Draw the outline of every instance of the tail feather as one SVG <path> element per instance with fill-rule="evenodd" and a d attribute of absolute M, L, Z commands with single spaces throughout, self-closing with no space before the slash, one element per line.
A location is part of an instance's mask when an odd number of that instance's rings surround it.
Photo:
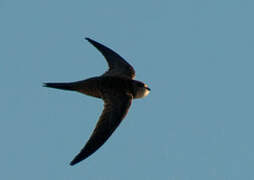
<path fill-rule="evenodd" d="M 76 89 L 73 83 L 43 83 L 43 87 L 54 88 L 64 90 L 76 90 Z"/>

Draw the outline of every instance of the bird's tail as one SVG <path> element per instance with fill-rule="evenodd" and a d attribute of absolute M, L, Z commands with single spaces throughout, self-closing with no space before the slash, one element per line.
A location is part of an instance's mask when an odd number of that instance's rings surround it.
<path fill-rule="evenodd" d="M 43 86 L 46 87 L 59 89 L 64 90 L 73 90 L 71 91 L 76 90 L 76 86 L 75 85 L 77 84 L 73 83 L 43 83 Z"/>

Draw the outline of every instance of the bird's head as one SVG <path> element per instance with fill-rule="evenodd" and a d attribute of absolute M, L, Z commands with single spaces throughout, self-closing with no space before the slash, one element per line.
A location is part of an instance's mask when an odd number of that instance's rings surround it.
<path fill-rule="evenodd" d="M 148 85 L 139 81 L 136 81 L 134 86 L 135 86 L 134 98 L 142 98 L 148 95 L 149 94 L 151 89 L 147 86 Z"/>

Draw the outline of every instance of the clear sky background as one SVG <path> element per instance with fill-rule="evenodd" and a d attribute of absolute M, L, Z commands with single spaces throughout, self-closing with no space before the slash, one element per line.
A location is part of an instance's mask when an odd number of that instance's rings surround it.
<path fill-rule="evenodd" d="M 110 0 L 106 1 L 86 0 L 67 1 L 53 0 L 0 0 L 0 7 L 0 139 L 0 179 L 11 180 L 23 179 L 30 180 L 53 180 L 57 179 L 66 180 L 128 180 L 133 179 L 152 180 L 156 179 L 171 180 L 254 180 L 254 156 L 253 129 L 254 123 L 254 85 L 253 81 L 254 73 L 254 0 L 215 0 L 211 1 L 195 0 L 154 0 L 140 1 L 132 0 L 124 1 Z M 116 51 L 135 67 L 137 73 L 136 79 L 146 82 L 152 90 L 146 98 L 134 101 L 128 115 L 107 143 L 92 156 L 73 167 L 68 164 L 84 145 L 91 133 L 103 108 L 103 101 L 72 92 L 43 88 L 41 82 L 75 81 L 102 74 L 107 68 L 106 62 L 101 54 L 83 38 L 90 37 L 108 46 Z"/>

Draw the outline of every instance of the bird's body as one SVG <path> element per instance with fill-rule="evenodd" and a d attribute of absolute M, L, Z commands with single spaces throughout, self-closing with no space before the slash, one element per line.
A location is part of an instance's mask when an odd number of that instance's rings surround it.
<path fill-rule="evenodd" d="M 108 76 L 104 77 L 98 76 L 100 77 L 95 77 L 80 81 L 75 82 L 63 83 L 46 83 L 46 87 L 57 88 L 57 89 L 77 91 L 86 95 L 92 96 L 98 98 L 102 98 L 103 100 L 103 93 L 108 91 L 115 92 L 117 94 L 121 92 L 130 94 L 133 98 L 140 98 L 144 96 L 145 96 L 145 94 L 140 97 L 138 96 L 139 94 L 137 90 L 136 89 L 137 84 L 143 85 L 143 83 L 138 81 L 120 77 L 112 77 Z"/>
<path fill-rule="evenodd" d="M 96 126 L 91 136 L 88 141 L 84 147 L 80 152 L 73 160 L 70 164 L 73 165 L 83 160 L 95 152 L 98 148 L 102 146 L 115 130 L 126 115 L 133 99 L 137 98 L 141 98 L 147 95 L 150 91 L 146 84 L 139 81 L 134 80 L 135 75 L 135 71 L 128 63 L 112 50 L 93 40 L 86 38 L 91 43 L 103 54 L 107 61 L 110 67 L 108 71 L 101 76 L 93 77 L 85 80 L 73 82 L 65 83 L 45 83 L 44 86 L 47 87 L 60 89 L 65 90 L 77 91 L 83 94 L 103 99 L 104 103 L 104 109 Z"/>

